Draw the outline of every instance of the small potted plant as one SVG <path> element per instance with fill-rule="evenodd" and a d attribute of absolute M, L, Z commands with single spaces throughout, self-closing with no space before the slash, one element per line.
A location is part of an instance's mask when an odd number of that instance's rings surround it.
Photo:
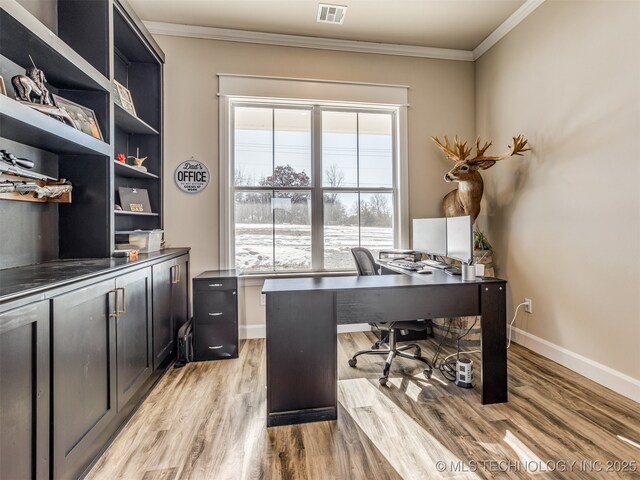
<path fill-rule="evenodd" d="M 485 272 L 484 276 L 493 276 L 494 274 L 492 252 L 492 247 L 484 233 L 477 228 L 474 232 L 474 263 L 479 264 L 485 264 Z"/>
<path fill-rule="evenodd" d="M 478 229 L 474 230 L 474 250 L 479 251 L 491 251 L 492 249 L 491 245 L 483 232 Z"/>

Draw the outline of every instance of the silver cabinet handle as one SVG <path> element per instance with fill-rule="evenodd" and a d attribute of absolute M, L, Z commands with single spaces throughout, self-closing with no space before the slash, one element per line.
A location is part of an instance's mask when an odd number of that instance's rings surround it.
<path fill-rule="evenodd" d="M 216 346 L 209 346 L 208 348 L 212 350 L 219 349 L 223 347 L 223 345 L 218 345 Z"/>
<path fill-rule="evenodd" d="M 118 288 L 115 290 L 120 290 L 122 293 L 122 310 L 117 313 L 119 314 L 117 315 L 126 313 L 126 305 L 125 288 Z"/>
<path fill-rule="evenodd" d="M 219 316 L 223 314 L 222 312 L 216 312 L 214 313 L 210 313 L 207 315 L 212 316 Z"/>
<path fill-rule="evenodd" d="M 214 284 L 210 284 L 207 286 L 212 287 L 220 287 L 224 285 L 220 283 L 216 283 Z"/>
<path fill-rule="evenodd" d="M 179 283 L 181 280 L 181 265 L 177 265 L 177 279 L 176 283 Z"/>
<path fill-rule="evenodd" d="M 171 283 L 172 284 L 178 283 L 176 266 L 172 266 L 170 269 Z"/>
<path fill-rule="evenodd" d="M 109 315 L 111 317 L 115 317 L 117 318 L 119 314 L 119 300 L 118 289 L 114 289 L 109 292 L 110 293 L 114 293 L 115 295 L 115 308 L 114 312 L 110 312 Z"/>

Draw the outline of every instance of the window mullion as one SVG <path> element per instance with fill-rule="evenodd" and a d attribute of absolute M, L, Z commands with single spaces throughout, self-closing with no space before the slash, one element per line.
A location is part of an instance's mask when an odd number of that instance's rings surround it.
<path fill-rule="evenodd" d="M 273 188 L 271 192 L 271 200 L 272 222 L 272 269 L 275 273 L 276 269 L 276 227 L 275 208 L 273 208 L 275 196 L 275 188 Z M 272 187 L 275 187 L 275 117 L 275 108 L 271 109 L 272 115 L 272 179 L 274 180 L 272 183 Z"/>
<path fill-rule="evenodd" d="M 311 194 L 312 208 L 311 229 L 312 271 L 320 271 L 324 269 L 324 236 L 323 203 L 322 181 L 323 175 L 322 168 L 321 121 L 321 112 L 319 106 L 314 106 L 311 125 L 312 129 L 312 188 Z"/>

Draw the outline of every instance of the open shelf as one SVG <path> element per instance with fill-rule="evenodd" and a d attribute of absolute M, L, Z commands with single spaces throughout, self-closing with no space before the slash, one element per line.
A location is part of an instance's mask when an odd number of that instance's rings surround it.
<path fill-rule="evenodd" d="M 127 230 L 115 231 L 114 234 L 117 235 L 139 234 L 141 233 L 162 232 L 162 230 L 156 229 L 140 229 L 136 230 Z"/>
<path fill-rule="evenodd" d="M 0 95 L 0 129 L 3 137 L 57 154 L 95 154 L 111 156 L 111 149 L 110 145 L 74 128 L 3 95 Z"/>
<path fill-rule="evenodd" d="M 116 210 L 113 212 L 117 215 L 139 216 L 156 216 L 160 215 L 158 213 L 142 212 L 135 212 L 120 210 Z"/>
<path fill-rule="evenodd" d="M 49 83 L 61 89 L 80 89 L 110 91 L 111 85 L 108 79 L 81 56 L 14 0 L 3 0 L 0 4 L 0 54 L 24 68 L 32 65 L 28 55 L 31 55 L 37 67 L 44 72 Z"/>
<path fill-rule="evenodd" d="M 114 119 L 116 127 L 127 133 L 136 134 L 142 134 L 159 135 L 159 132 L 153 128 L 141 119 L 133 115 L 124 109 L 119 104 L 114 103 Z"/>
<path fill-rule="evenodd" d="M 114 161 L 114 173 L 124 177 L 135 178 L 149 178 L 158 179 L 159 177 L 153 173 L 141 171 L 127 164 L 118 161 Z"/>

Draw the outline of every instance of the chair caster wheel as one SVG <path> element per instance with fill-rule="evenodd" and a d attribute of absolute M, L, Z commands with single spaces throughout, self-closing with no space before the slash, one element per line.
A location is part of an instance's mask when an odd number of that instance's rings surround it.
<path fill-rule="evenodd" d="M 428 379 L 430 379 L 432 375 L 432 370 L 430 369 L 425 369 L 423 372 L 424 376 Z"/>
<path fill-rule="evenodd" d="M 380 344 L 377 342 L 372 345 L 371 349 L 376 350 L 378 350 L 380 348 Z"/>
<path fill-rule="evenodd" d="M 380 385 L 385 386 L 387 384 L 388 380 L 388 378 L 386 377 L 380 377 L 379 380 Z"/>
<path fill-rule="evenodd" d="M 356 367 L 357 363 L 357 359 L 353 358 L 348 360 L 348 363 L 350 367 Z"/>
<path fill-rule="evenodd" d="M 415 351 L 415 357 L 420 357 L 421 355 L 421 349 L 419 348 L 418 347 Z"/>

